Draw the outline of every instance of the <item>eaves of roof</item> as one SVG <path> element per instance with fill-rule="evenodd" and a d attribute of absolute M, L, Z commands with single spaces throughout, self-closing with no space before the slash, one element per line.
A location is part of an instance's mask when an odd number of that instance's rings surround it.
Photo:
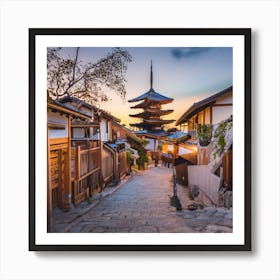
<path fill-rule="evenodd" d="M 71 96 L 66 96 L 60 99 L 59 98 L 59 102 L 63 103 L 70 102 L 77 102 L 75 103 L 80 104 L 83 106 L 87 108 L 95 111 L 96 112 L 100 112 L 102 117 L 106 118 L 107 119 L 113 120 L 117 122 L 118 122 L 122 121 L 118 118 L 103 110 L 94 105 L 93 105 L 81 100 L 78 98 Z"/>
<path fill-rule="evenodd" d="M 151 89 L 149 91 L 135 98 L 128 100 L 128 102 L 137 102 L 142 100 L 159 101 L 157 102 L 165 101 L 172 102 L 173 100 L 173 98 L 170 98 L 163 95 L 154 91 L 155 90 Z"/>
<path fill-rule="evenodd" d="M 78 110 L 76 110 L 65 105 L 60 103 L 61 102 L 54 101 L 50 101 L 49 103 L 48 101 L 47 107 L 52 110 L 77 117 L 82 118 L 87 120 L 91 120 L 91 116 L 83 112 L 81 112 Z"/>
<path fill-rule="evenodd" d="M 217 98 L 221 97 L 221 96 L 226 94 L 231 91 L 233 87 L 231 86 L 215 94 L 200 101 L 195 103 L 178 119 L 175 124 L 176 126 L 188 120 L 196 114 L 208 107 L 216 102 Z"/>
<path fill-rule="evenodd" d="M 140 142 L 141 142 L 141 139 L 136 135 L 131 130 L 126 127 L 125 127 L 117 122 L 113 121 L 113 125 L 114 125 L 124 130 L 127 134 L 129 136 L 135 140 L 135 141 Z"/>

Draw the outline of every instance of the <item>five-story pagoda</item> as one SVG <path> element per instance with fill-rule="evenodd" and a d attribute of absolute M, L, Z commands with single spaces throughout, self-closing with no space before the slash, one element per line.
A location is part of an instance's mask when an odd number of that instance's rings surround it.
<path fill-rule="evenodd" d="M 131 114 L 128 116 L 132 117 L 141 118 L 142 122 L 138 123 L 130 124 L 131 127 L 135 127 L 139 129 L 139 132 L 136 134 L 142 134 L 147 136 L 151 138 L 157 138 L 162 137 L 167 135 L 163 128 L 164 125 L 174 122 L 176 120 L 166 120 L 161 118 L 161 116 L 170 114 L 174 110 L 163 110 L 161 105 L 167 104 L 173 102 L 173 99 L 162 95 L 156 92 L 153 88 L 153 73 L 152 64 L 151 62 L 150 85 L 150 90 L 147 92 L 133 99 L 129 100 L 129 102 L 136 102 L 143 101 L 130 108 L 133 109 L 143 109 L 142 113 L 135 114 Z"/>

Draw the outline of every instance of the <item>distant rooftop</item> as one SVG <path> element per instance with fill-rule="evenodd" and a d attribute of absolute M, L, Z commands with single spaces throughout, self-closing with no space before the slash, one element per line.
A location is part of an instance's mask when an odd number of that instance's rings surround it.
<path fill-rule="evenodd" d="M 169 135 L 168 134 L 168 139 L 173 139 L 175 140 L 185 136 L 189 134 L 186 133 L 181 131 L 177 131 L 173 133 Z"/>
<path fill-rule="evenodd" d="M 137 131 L 134 131 L 134 133 L 138 136 L 144 135 L 151 138 L 156 138 L 165 137 L 167 136 L 167 132 L 163 130 L 157 130 L 159 131 L 153 130 L 155 131 L 147 130 L 141 130 Z"/>

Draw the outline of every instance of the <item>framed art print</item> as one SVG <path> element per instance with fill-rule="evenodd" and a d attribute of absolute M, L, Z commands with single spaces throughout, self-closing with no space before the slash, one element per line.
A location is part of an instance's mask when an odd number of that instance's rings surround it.
<path fill-rule="evenodd" d="M 251 29 L 212 29 L 29 29 L 29 121 L 30 175 L 29 198 L 29 250 L 34 251 L 85 251 L 119 250 L 126 251 L 251 251 Z"/>

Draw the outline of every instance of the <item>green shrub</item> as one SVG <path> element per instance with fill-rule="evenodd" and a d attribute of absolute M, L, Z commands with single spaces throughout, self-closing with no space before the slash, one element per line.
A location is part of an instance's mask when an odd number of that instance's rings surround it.
<path fill-rule="evenodd" d="M 224 121 L 219 124 L 213 136 L 213 147 L 214 145 L 213 154 L 215 160 L 216 158 L 216 157 L 221 155 L 223 153 L 227 143 L 226 142 L 226 132 L 232 128 L 232 122 Z"/>
<path fill-rule="evenodd" d="M 93 202 L 93 200 L 91 196 L 90 195 L 87 199 L 87 203 L 90 204 L 94 203 Z"/>
<path fill-rule="evenodd" d="M 199 144 L 202 146 L 206 146 L 211 142 L 212 134 L 212 125 L 208 124 L 203 125 L 199 124 L 198 123 L 197 133 L 199 141 Z"/>

